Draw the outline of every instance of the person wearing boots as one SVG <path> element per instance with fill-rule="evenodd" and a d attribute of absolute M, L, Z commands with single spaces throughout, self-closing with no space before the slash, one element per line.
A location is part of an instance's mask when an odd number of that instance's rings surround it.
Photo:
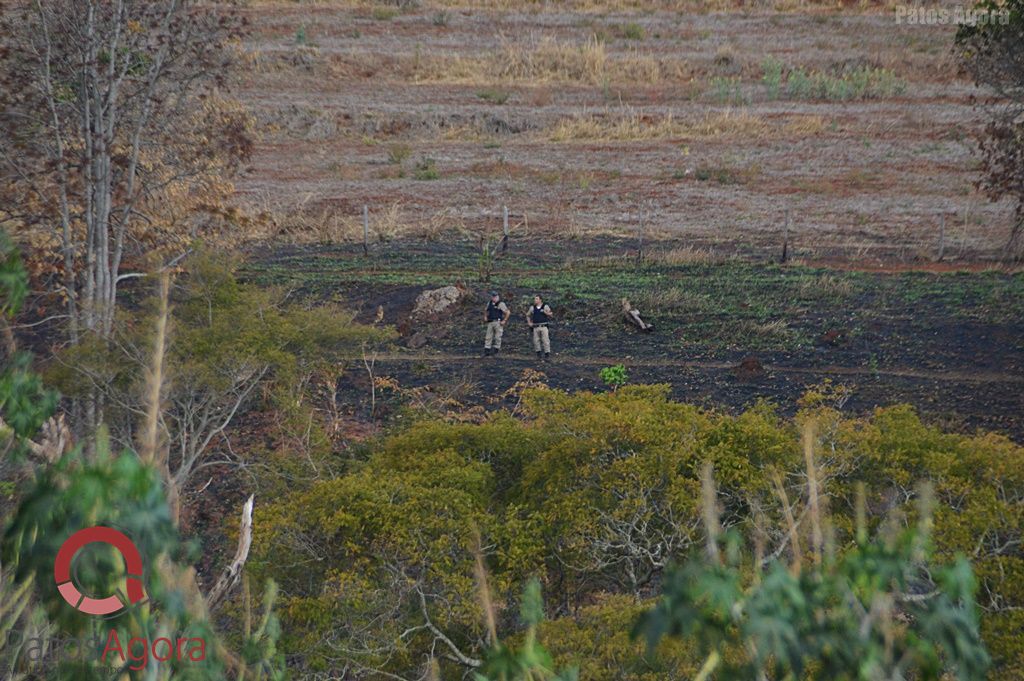
<path fill-rule="evenodd" d="M 550 342 L 548 326 L 552 318 L 551 308 L 543 302 L 541 296 L 536 295 L 527 317 L 528 324 L 532 331 L 533 346 L 538 358 L 548 359 L 550 355 Z"/>
<path fill-rule="evenodd" d="M 491 291 L 490 299 L 485 310 L 485 316 L 486 330 L 484 348 L 484 356 L 498 353 L 500 349 L 504 327 L 510 315 L 510 311 L 506 304 L 501 300 L 497 291 Z"/>

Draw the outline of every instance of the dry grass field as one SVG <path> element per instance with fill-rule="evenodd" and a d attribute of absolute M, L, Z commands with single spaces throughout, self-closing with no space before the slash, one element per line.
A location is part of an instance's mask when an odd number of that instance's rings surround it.
<path fill-rule="evenodd" d="M 268 218 L 268 236 L 335 241 L 361 233 L 360 210 L 369 205 L 376 230 L 389 237 L 407 230 L 436 238 L 450 232 L 500 233 L 501 205 L 508 204 L 519 236 L 636 233 L 641 223 L 651 238 L 671 238 L 688 247 L 757 254 L 778 251 L 788 211 L 793 248 L 803 257 L 856 262 L 931 259 L 942 240 L 947 259 L 982 260 L 997 256 L 1009 230 L 1010 205 L 991 203 L 975 192 L 974 136 L 979 118 L 972 105 L 973 86 L 957 75 L 950 50 L 954 27 L 898 24 L 892 6 L 840 7 L 781 2 L 754 6 L 621 0 L 535 3 L 518 1 L 389 3 L 381 2 L 254 2 L 243 7 L 255 30 L 243 47 L 246 71 L 236 92 L 257 118 L 261 138 L 249 169 L 236 185 L 245 202 Z"/>

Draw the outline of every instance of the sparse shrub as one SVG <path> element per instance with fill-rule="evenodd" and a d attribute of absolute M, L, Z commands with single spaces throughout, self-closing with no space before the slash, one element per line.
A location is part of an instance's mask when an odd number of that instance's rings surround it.
<path fill-rule="evenodd" d="M 435 13 L 432 18 L 432 24 L 437 27 L 445 27 L 448 25 L 450 16 L 448 12 L 444 10 L 442 10 Z"/>
<path fill-rule="evenodd" d="M 436 162 L 433 158 L 427 157 L 422 157 L 416 164 L 413 175 L 416 180 L 427 181 L 439 179 L 440 174 L 436 167 Z"/>
<path fill-rule="evenodd" d="M 464 230 L 464 225 L 461 220 L 455 212 L 450 210 L 439 210 L 432 214 L 429 220 L 415 231 L 415 235 L 429 242 L 439 241 L 444 234 L 448 232 L 458 232 Z"/>
<path fill-rule="evenodd" d="M 405 227 L 402 217 L 401 203 L 396 201 L 390 204 L 385 211 L 374 214 L 371 227 L 380 242 L 387 242 L 391 241 L 401 234 Z"/>
<path fill-rule="evenodd" d="M 754 165 L 743 168 L 738 168 L 727 166 L 702 166 L 697 167 L 694 173 L 695 178 L 700 181 L 706 181 L 713 180 L 721 185 L 743 184 L 753 179 L 759 172 L 758 166 Z"/>
<path fill-rule="evenodd" d="M 767 99 L 774 100 L 780 96 L 782 89 L 783 72 L 784 66 L 780 60 L 773 58 L 768 58 L 763 62 L 762 67 L 763 72 L 762 81 L 766 89 Z"/>
<path fill-rule="evenodd" d="M 481 282 L 490 282 L 495 263 L 495 252 L 492 246 L 489 238 L 482 238 L 480 244 L 480 252 L 478 258 L 478 277 Z"/>
<path fill-rule="evenodd" d="M 713 63 L 718 66 L 727 66 L 732 64 L 736 61 L 735 53 L 731 46 L 723 45 L 716 52 Z"/>
<path fill-rule="evenodd" d="M 411 155 L 412 151 L 411 147 L 407 144 L 403 143 L 394 143 L 388 146 L 388 161 L 392 164 L 402 165 L 407 158 Z"/>
<path fill-rule="evenodd" d="M 506 103 L 510 97 L 510 93 L 506 91 L 493 88 L 488 88 L 488 89 L 477 91 L 476 96 L 480 99 L 495 104 L 501 105 Z"/>
<path fill-rule="evenodd" d="M 833 101 L 841 101 L 883 98 L 902 94 L 906 86 L 905 82 L 889 69 L 861 66 L 853 70 L 837 74 L 814 72 L 801 68 L 795 68 L 788 71 L 783 88 L 783 65 L 776 60 L 768 59 L 762 65 L 763 74 L 762 80 L 765 85 L 768 99 L 777 99 L 783 91 L 786 97 L 794 99 L 819 99 Z"/>
<path fill-rule="evenodd" d="M 624 25 L 621 30 L 621 35 L 624 39 L 631 40 L 637 40 L 635 41 L 643 40 L 645 36 L 645 32 L 643 28 L 639 23 L 631 22 Z"/>
<path fill-rule="evenodd" d="M 397 8 L 385 6 L 377 6 L 373 8 L 371 15 L 374 20 L 381 21 L 389 21 L 399 15 L 399 11 Z"/>
<path fill-rule="evenodd" d="M 735 76 L 727 77 L 717 76 L 712 79 L 712 95 L 717 103 L 725 105 L 744 105 L 749 104 L 749 99 L 743 92 L 741 79 Z"/>

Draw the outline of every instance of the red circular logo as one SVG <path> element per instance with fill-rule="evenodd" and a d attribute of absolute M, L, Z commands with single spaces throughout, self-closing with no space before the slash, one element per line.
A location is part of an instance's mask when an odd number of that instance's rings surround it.
<path fill-rule="evenodd" d="M 96 526 L 80 530 L 67 539 L 58 551 L 54 567 L 54 575 L 60 594 L 71 605 L 80 611 L 92 615 L 108 615 L 114 613 L 131 604 L 137 603 L 145 599 L 142 581 L 143 566 L 141 556 L 135 544 L 123 533 L 110 527 Z M 126 580 L 127 602 L 122 599 L 122 595 L 117 594 L 102 598 L 95 598 L 83 595 L 72 581 L 71 569 L 72 561 L 80 549 L 91 543 L 106 543 L 117 549 L 121 554 L 125 564 L 127 576 Z"/>

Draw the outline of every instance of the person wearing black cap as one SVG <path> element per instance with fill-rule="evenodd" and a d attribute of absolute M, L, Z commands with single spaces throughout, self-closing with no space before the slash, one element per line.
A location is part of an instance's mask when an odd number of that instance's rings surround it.
<path fill-rule="evenodd" d="M 553 316 L 551 308 L 543 302 L 542 297 L 536 294 L 533 304 L 527 314 L 527 322 L 532 331 L 533 345 L 538 358 L 542 358 L 546 360 L 550 357 L 550 343 L 548 325 Z"/>
<path fill-rule="evenodd" d="M 490 300 L 485 310 L 486 333 L 484 347 L 484 355 L 497 354 L 500 349 L 504 326 L 510 315 L 510 311 L 506 304 L 501 300 L 497 291 L 490 291 Z"/>

